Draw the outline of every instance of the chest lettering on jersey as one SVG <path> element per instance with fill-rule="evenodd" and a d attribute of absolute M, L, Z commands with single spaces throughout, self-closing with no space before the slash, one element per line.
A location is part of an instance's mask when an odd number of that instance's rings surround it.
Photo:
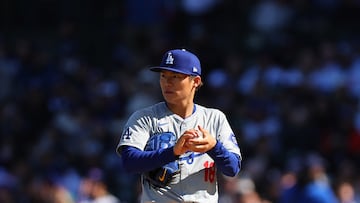
<path fill-rule="evenodd" d="M 203 153 L 197 153 L 191 152 L 187 152 L 187 153 L 183 155 L 180 159 L 180 161 L 185 161 L 188 163 L 186 164 L 191 164 L 193 163 L 195 158 L 201 156 L 205 154 Z"/>

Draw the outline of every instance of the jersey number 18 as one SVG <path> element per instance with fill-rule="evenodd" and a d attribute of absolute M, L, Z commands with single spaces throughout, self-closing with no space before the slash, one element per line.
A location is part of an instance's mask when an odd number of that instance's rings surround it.
<path fill-rule="evenodd" d="M 214 162 L 212 162 L 206 161 L 204 164 L 205 170 L 204 181 L 207 182 L 208 182 L 208 181 L 212 183 L 213 182 L 214 182 L 216 174 L 216 171 L 214 166 Z"/>

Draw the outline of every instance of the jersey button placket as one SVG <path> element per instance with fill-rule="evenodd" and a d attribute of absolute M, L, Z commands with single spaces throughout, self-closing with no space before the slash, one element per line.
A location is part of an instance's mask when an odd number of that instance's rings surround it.
<path fill-rule="evenodd" d="M 180 134 L 182 134 L 187 130 L 187 126 L 185 122 L 182 122 L 180 125 L 180 130 L 182 133 Z"/>

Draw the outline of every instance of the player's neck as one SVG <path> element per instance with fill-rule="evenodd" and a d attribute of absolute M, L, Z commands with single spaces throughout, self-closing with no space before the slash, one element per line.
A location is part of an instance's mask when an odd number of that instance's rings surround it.
<path fill-rule="evenodd" d="M 193 114 L 195 107 L 194 103 L 192 102 L 190 103 L 184 104 L 178 103 L 180 104 L 173 104 L 167 103 L 168 108 L 175 114 L 176 114 L 183 118 L 186 118 Z"/>

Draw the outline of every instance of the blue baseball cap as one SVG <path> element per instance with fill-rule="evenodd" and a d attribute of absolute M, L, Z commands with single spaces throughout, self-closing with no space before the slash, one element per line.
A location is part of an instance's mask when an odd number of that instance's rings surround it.
<path fill-rule="evenodd" d="M 150 70 L 155 72 L 159 72 L 162 70 L 166 70 L 184 74 L 189 75 L 201 75 L 201 67 L 200 62 L 197 56 L 190 52 L 184 49 L 176 49 L 168 51 L 164 54 L 160 66 L 155 67 L 151 67 Z"/>

